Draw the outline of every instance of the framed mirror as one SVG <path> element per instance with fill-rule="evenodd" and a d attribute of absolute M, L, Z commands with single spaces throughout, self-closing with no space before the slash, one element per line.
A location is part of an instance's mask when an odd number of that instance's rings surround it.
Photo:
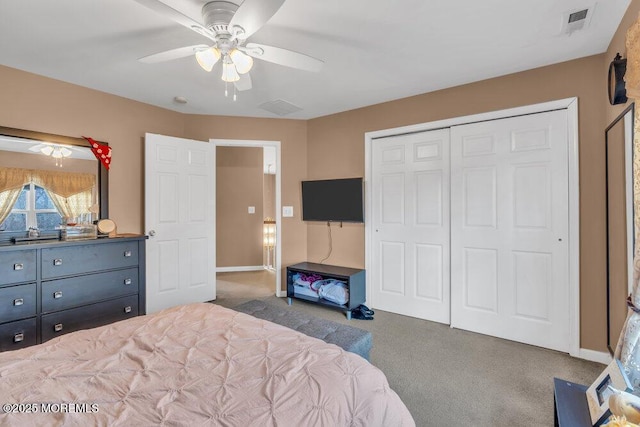
<path fill-rule="evenodd" d="M 85 139 L 0 126 L 0 220 L 0 242 L 25 234 L 29 228 L 36 227 L 42 232 L 48 234 L 57 232 L 56 226 L 65 223 L 72 225 L 76 221 L 94 221 L 108 217 L 108 172 L 94 156 L 89 143 Z"/>
<path fill-rule="evenodd" d="M 639 171 L 634 169 L 634 126 L 635 108 L 633 102 L 605 129 L 606 189 L 607 296 L 607 345 L 612 356 L 627 315 L 626 299 L 631 292 L 633 284 L 633 258 L 636 244 L 635 239 L 638 221 L 634 207 L 634 182 Z"/>

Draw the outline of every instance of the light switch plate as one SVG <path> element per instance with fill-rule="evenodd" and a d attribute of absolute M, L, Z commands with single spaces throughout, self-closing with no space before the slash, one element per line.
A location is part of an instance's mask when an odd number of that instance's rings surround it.
<path fill-rule="evenodd" d="M 282 211 L 282 216 L 285 217 L 293 217 L 293 206 L 283 206 Z"/>
<path fill-rule="evenodd" d="M 255 214 L 255 206 L 249 206 L 248 209 L 248 213 L 251 214 Z"/>

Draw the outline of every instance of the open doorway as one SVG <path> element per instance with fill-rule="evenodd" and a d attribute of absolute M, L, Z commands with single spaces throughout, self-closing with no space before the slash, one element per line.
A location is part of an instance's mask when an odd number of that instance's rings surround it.
<path fill-rule="evenodd" d="M 217 249 L 216 262 L 217 302 L 222 305 L 232 307 L 245 301 L 258 298 L 265 298 L 273 295 L 280 296 L 280 219 L 280 143 L 276 141 L 263 141 L 211 140 L 216 146 L 216 233 Z"/>

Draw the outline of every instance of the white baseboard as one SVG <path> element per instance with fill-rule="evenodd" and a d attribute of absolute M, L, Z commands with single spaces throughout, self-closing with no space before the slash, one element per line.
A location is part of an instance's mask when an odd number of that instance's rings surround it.
<path fill-rule="evenodd" d="M 607 352 L 603 352 L 586 349 L 581 348 L 578 353 L 577 357 L 583 359 L 595 362 L 598 362 L 607 365 L 613 360 L 611 355 Z"/>
<path fill-rule="evenodd" d="M 222 267 L 218 267 L 216 268 L 216 272 L 238 272 L 257 271 L 261 271 L 265 269 L 264 266 L 260 265 L 261 266 L 242 266 Z"/>
<path fill-rule="evenodd" d="M 287 296 L 287 292 L 285 291 L 280 290 L 279 292 L 278 290 L 276 296 L 279 297 L 285 297 Z"/>

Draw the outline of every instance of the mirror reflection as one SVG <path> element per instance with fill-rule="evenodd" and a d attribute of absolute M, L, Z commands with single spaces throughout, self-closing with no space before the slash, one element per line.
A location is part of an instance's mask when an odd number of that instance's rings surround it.
<path fill-rule="evenodd" d="M 83 146 L 4 135 L 0 135 L 0 232 L 25 232 L 29 230 L 54 230 L 61 224 L 75 225 L 80 222 L 90 222 L 99 219 L 100 207 L 100 165 L 88 146 Z"/>
<path fill-rule="evenodd" d="M 634 180 L 638 171 L 634 171 L 634 106 L 632 103 L 606 130 L 605 134 L 606 150 L 606 204 L 607 266 L 607 345 L 612 355 L 625 320 L 627 312 L 626 299 L 631 292 L 633 284 L 633 259 L 635 244 L 635 227 L 636 223 L 634 209 Z"/>

